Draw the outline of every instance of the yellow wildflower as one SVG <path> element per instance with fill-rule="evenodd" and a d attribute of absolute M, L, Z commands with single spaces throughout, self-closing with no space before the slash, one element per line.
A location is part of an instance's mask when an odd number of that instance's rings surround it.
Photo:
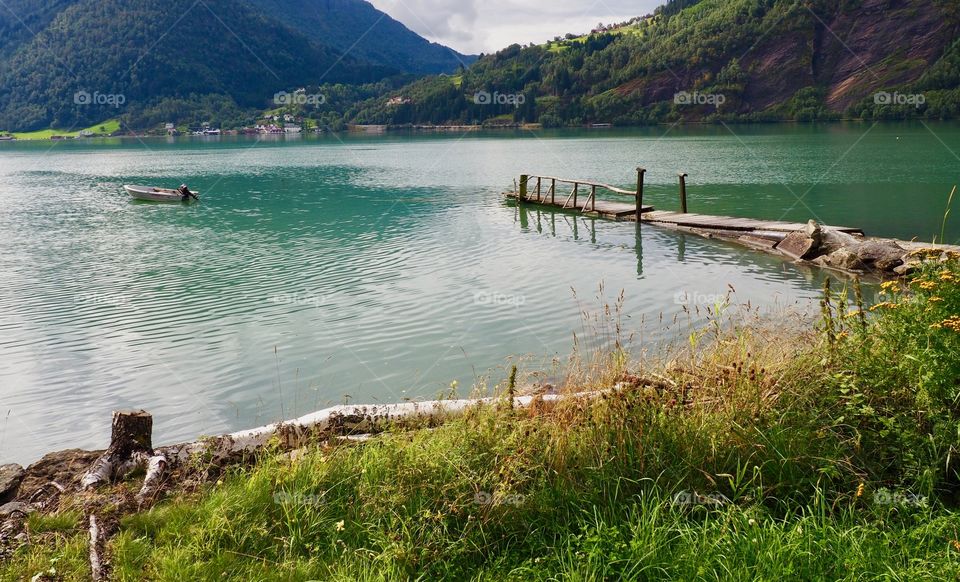
<path fill-rule="evenodd" d="M 858 498 L 862 497 L 865 491 L 865 484 L 861 482 L 858 486 L 856 493 L 856 497 Z"/>
<path fill-rule="evenodd" d="M 918 286 L 922 289 L 928 291 L 935 289 L 937 286 L 935 282 L 929 281 L 919 281 Z"/>
<path fill-rule="evenodd" d="M 899 283 L 898 281 L 888 281 L 881 284 L 881 289 L 884 291 L 888 291 L 892 290 L 897 287 L 898 287 Z"/>
<path fill-rule="evenodd" d="M 870 308 L 870 312 L 876 311 L 880 309 L 887 308 L 896 308 L 897 304 L 890 302 L 883 302 L 876 304 Z"/>
<path fill-rule="evenodd" d="M 933 296 L 935 297 L 930 297 L 927 302 L 933 303 L 937 303 L 942 302 L 945 300 L 943 298 L 938 296 Z"/>
<path fill-rule="evenodd" d="M 941 252 L 939 249 L 933 248 L 923 248 L 912 251 L 909 255 L 915 257 L 936 257 L 940 256 Z"/>
<path fill-rule="evenodd" d="M 940 280 L 946 282 L 956 282 L 956 278 L 952 272 L 945 271 L 940 274 Z"/>
<path fill-rule="evenodd" d="M 960 333 L 960 316 L 953 316 L 937 324 L 931 326 L 932 329 L 943 329 L 945 328 Z"/>
<path fill-rule="evenodd" d="M 343 531 L 345 528 L 345 521 L 343 520 L 339 520 L 335 525 L 336 532 L 337 531 Z"/>
<path fill-rule="evenodd" d="M 955 550 L 960 551 L 960 541 L 956 540 L 952 540 L 951 544 L 952 544 Z"/>
<path fill-rule="evenodd" d="M 859 316 L 863 312 L 859 309 L 853 309 L 846 313 L 845 318 L 850 318 Z"/>

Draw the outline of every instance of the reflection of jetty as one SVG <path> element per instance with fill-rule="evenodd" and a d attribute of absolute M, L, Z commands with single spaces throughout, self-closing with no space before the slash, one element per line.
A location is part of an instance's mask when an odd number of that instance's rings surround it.
<path fill-rule="evenodd" d="M 645 169 L 637 168 L 637 188 L 629 190 L 598 182 L 566 179 L 549 176 L 521 175 L 517 191 L 505 193 L 507 197 L 523 203 L 552 207 L 597 217 L 619 220 L 648 222 L 672 228 L 728 237 L 754 239 L 741 241 L 752 246 L 772 246 L 785 238 L 787 234 L 805 229 L 807 224 L 687 213 L 686 178 L 688 174 L 679 173 L 680 211 L 656 211 L 652 206 L 643 204 L 643 196 Z M 861 229 L 828 225 L 829 230 L 860 236 L 864 234 Z M 597 198 L 597 193 L 613 195 L 630 201 L 617 201 Z"/>

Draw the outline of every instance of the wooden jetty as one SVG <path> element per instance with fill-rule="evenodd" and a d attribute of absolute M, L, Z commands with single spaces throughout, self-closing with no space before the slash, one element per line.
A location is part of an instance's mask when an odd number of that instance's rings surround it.
<path fill-rule="evenodd" d="M 788 222 L 687 213 L 686 173 L 678 173 L 680 189 L 680 212 L 660 211 L 643 203 L 643 193 L 645 168 L 637 168 L 637 185 L 635 190 L 629 190 L 598 182 L 560 178 L 552 176 L 521 175 L 518 187 L 514 192 L 506 192 L 506 196 L 520 203 L 550 207 L 613 220 L 641 221 L 676 229 L 687 230 L 733 238 L 747 238 L 743 242 L 750 244 L 750 237 L 776 241 L 782 239 L 788 234 L 805 228 L 807 224 Z M 864 236 L 862 229 L 840 226 L 824 227 L 856 236 Z M 597 200 L 597 191 L 610 193 L 623 198 L 633 198 L 629 201 Z M 569 192 L 558 192 L 558 186 L 572 186 Z"/>

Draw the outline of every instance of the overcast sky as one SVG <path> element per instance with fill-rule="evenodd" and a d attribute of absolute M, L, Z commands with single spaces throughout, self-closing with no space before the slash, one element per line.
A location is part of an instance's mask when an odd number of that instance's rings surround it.
<path fill-rule="evenodd" d="M 648 14 L 665 0 L 585 0 L 581 1 L 565 0 L 370 0 L 372 4 L 427 39 L 444 44 L 466 54 L 491 53 L 515 43 L 526 44 L 530 42 L 540 43 L 559 35 L 588 32 L 600 22 L 608 24 Z"/>

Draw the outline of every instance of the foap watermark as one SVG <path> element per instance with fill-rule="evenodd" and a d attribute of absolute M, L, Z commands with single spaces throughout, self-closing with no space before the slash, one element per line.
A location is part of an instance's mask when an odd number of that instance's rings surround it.
<path fill-rule="evenodd" d="M 268 301 L 280 305 L 308 305 L 317 308 L 328 302 L 325 296 L 315 294 L 312 292 L 299 292 L 297 293 L 286 293 L 274 295 L 268 298 Z"/>
<path fill-rule="evenodd" d="M 280 106 L 296 105 L 309 106 L 317 106 L 326 104 L 326 96 L 323 94 L 309 94 L 299 91 L 292 93 L 282 91 L 274 94 L 274 104 Z"/>
<path fill-rule="evenodd" d="M 523 504 L 524 500 L 524 495 L 512 494 L 497 498 L 491 492 L 481 491 L 475 494 L 474 501 L 477 505 L 487 506 L 496 505 L 504 505 L 519 506 Z"/>
<path fill-rule="evenodd" d="M 681 491 L 674 496 L 671 503 L 676 506 L 721 506 L 731 503 L 731 500 L 724 495 L 716 492 L 707 494 L 700 494 L 695 491 Z"/>
<path fill-rule="evenodd" d="M 275 504 L 280 505 L 311 506 L 320 506 L 323 502 L 323 497 L 320 495 L 314 495 L 295 492 L 291 493 L 282 491 L 274 492 L 273 499 Z"/>
<path fill-rule="evenodd" d="M 525 296 L 521 295 L 482 291 L 474 294 L 473 298 L 475 305 L 494 306 L 508 306 L 519 307 L 525 304 L 526 300 Z"/>
<path fill-rule="evenodd" d="M 874 492 L 874 503 L 880 505 L 885 505 L 889 506 L 896 505 L 903 506 L 924 507 L 928 507 L 928 498 L 922 495 L 918 495 L 910 492 L 898 492 L 882 489 Z"/>
<path fill-rule="evenodd" d="M 75 301 L 78 304 L 107 305 L 118 307 L 124 307 L 130 305 L 130 300 L 128 296 L 124 295 L 94 293 L 84 293 L 76 296 Z"/>
<path fill-rule="evenodd" d="M 725 94 L 703 93 L 696 91 L 692 92 L 682 91 L 674 94 L 674 103 L 678 105 L 711 105 L 718 108 L 726 102 L 726 98 Z"/>
<path fill-rule="evenodd" d="M 918 108 L 926 103 L 926 98 L 924 94 L 904 94 L 897 92 L 890 93 L 888 92 L 879 92 L 874 95 L 874 103 L 877 105 L 913 106 Z"/>
<path fill-rule="evenodd" d="M 674 300 L 675 304 L 683 306 L 712 306 L 725 303 L 727 302 L 727 295 L 719 293 L 708 294 L 688 291 L 686 290 L 680 290 L 674 296 Z"/>
<path fill-rule="evenodd" d="M 486 91 L 478 91 L 473 98 L 474 103 L 478 105 L 511 105 L 517 107 L 525 103 L 527 97 L 522 93 L 505 93 L 495 92 L 491 93 Z"/>
<path fill-rule="evenodd" d="M 74 94 L 74 102 L 76 105 L 87 106 L 89 105 L 110 106 L 117 108 L 125 104 L 126 98 L 124 94 L 119 94 L 101 93 L 97 91 L 91 93 L 82 89 Z"/>

